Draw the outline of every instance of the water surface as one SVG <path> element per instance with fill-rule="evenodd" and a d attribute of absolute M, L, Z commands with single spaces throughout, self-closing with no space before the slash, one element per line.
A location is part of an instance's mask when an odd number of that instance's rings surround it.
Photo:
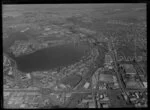
<path fill-rule="evenodd" d="M 88 46 L 83 44 L 78 44 L 80 45 L 76 46 L 73 44 L 63 44 L 65 45 L 54 46 L 56 47 L 51 47 L 40 50 L 28 55 L 25 55 L 18 57 L 11 56 L 16 62 L 18 69 L 24 72 L 40 71 L 47 70 L 59 67 L 60 66 L 66 66 L 74 63 L 80 60 L 85 54 L 85 52 L 88 48 Z"/>

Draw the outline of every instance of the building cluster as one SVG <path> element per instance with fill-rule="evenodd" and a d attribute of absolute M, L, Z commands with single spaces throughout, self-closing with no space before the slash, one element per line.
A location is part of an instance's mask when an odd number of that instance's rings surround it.
<path fill-rule="evenodd" d="M 59 38 L 64 37 L 70 38 L 73 42 L 83 41 L 87 41 L 91 43 L 93 43 L 92 40 L 94 39 L 91 39 L 87 40 L 87 35 L 92 35 L 96 33 L 96 32 L 86 28 L 82 28 L 78 26 L 74 26 L 73 24 L 66 24 L 65 26 L 65 24 L 61 26 L 55 25 L 53 25 L 45 26 L 43 31 L 43 35 L 39 37 L 52 37 L 49 35 L 52 35 L 56 37 L 56 38 L 59 37 Z"/>
<path fill-rule="evenodd" d="M 54 25 L 49 25 L 51 26 L 46 26 L 44 29 L 43 36 L 41 37 L 47 37 L 47 35 L 52 35 L 50 34 L 62 36 L 70 34 L 71 34 L 73 33 L 66 28 L 64 28 L 60 26 Z"/>
<path fill-rule="evenodd" d="M 96 72 L 92 77 L 92 81 L 93 87 L 92 85 L 93 89 L 97 89 L 96 88 L 99 90 L 116 89 L 120 88 L 119 87 L 119 84 L 117 79 L 113 72 L 114 71 L 108 70 L 110 71 L 104 71 L 100 70 L 96 71 Z"/>
<path fill-rule="evenodd" d="M 129 23 L 117 20 L 110 20 L 106 23 L 110 24 L 114 24 L 121 25 L 130 26 L 136 24 L 134 23 Z"/>
<path fill-rule="evenodd" d="M 15 41 L 13 45 L 9 48 L 9 51 L 13 53 L 16 57 L 21 55 L 28 54 L 35 52 L 37 50 L 48 47 L 48 45 L 43 43 L 32 42 L 32 40 L 30 41 Z"/>
<path fill-rule="evenodd" d="M 65 67 L 59 71 L 61 73 L 65 76 L 67 76 L 71 74 L 75 73 L 79 75 L 85 75 L 89 70 L 89 68 L 88 67 L 95 61 L 99 54 L 97 49 L 92 49 L 89 54 L 89 55 L 86 56 L 78 62 L 74 64 L 67 67 Z"/>
<path fill-rule="evenodd" d="M 4 97 L 5 101 L 4 99 L 5 102 L 3 102 L 7 105 L 3 105 L 8 107 L 6 108 L 36 108 L 43 105 L 44 103 L 43 98 L 40 96 L 42 95 L 37 92 L 4 92 Z"/>
<path fill-rule="evenodd" d="M 54 101 L 51 103 L 54 103 L 56 105 L 60 105 L 64 104 L 68 97 L 67 95 L 69 94 L 66 95 L 65 93 L 50 93 L 49 98 Z"/>
<path fill-rule="evenodd" d="M 126 103 L 129 103 L 135 106 L 136 107 L 147 107 L 147 95 L 146 97 L 147 91 L 146 92 L 147 87 L 147 83 L 146 76 L 143 72 L 144 71 L 140 70 L 139 66 L 136 65 L 138 64 L 119 64 L 121 65 L 119 68 L 120 79 L 121 79 L 123 86 L 125 90 L 125 92 L 121 93 L 123 98 Z M 100 91 L 118 90 L 120 89 L 120 85 L 116 76 L 116 74 L 113 68 L 114 68 L 113 60 L 110 53 L 108 53 L 105 55 L 105 59 L 104 68 L 99 68 L 92 77 L 92 86 L 93 90 Z M 104 99 L 105 100 L 104 96 L 101 95 L 99 91 L 100 96 L 99 94 L 100 98 L 97 100 L 101 102 L 99 99 L 101 99 L 102 96 Z M 110 103 L 107 103 L 107 107 L 111 106 L 110 101 L 107 101 Z M 101 104 L 97 104 L 97 105 L 100 109 L 102 107 Z M 109 100 L 109 97 L 105 99 L 108 100 Z M 97 97 L 98 97 L 98 95 L 94 95 Z M 112 101 L 111 103 L 113 103 Z M 142 91 L 144 92 L 141 92 Z"/>
<path fill-rule="evenodd" d="M 75 26 L 71 24 L 66 24 L 65 26 L 65 24 L 61 26 L 53 25 L 48 26 L 44 27 L 43 36 L 39 36 L 42 37 L 51 37 L 48 35 L 52 35 L 51 34 L 56 37 L 64 37 L 64 36 L 71 39 L 73 42 L 84 41 L 88 41 L 89 43 L 93 43 L 96 41 L 92 41 L 95 39 L 89 39 L 88 40 L 87 35 L 94 35 L 96 32 L 92 30 L 86 28 L 78 27 L 80 26 Z"/>
<path fill-rule="evenodd" d="M 6 106 L 6 108 L 37 108 L 45 106 L 51 104 L 56 105 L 60 105 L 64 103 L 71 95 L 71 94 L 69 95 L 68 93 L 66 94 L 62 92 L 63 93 L 55 93 L 51 92 L 51 93 L 47 91 L 48 94 L 50 94 L 46 97 L 42 96 L 46 91 L 42 91 L 42 89 L 40 93 L 39 89 L 32 87 L 25 89 L 27 91 L 12 91 L 14 92 L 10 91 L 4 91 L 4 106 Z"/>
<path fill-rule="evenodd" d="M 129 101 L 136 107 L 147 107 L 147 102 L 148 104 L 147 99 L 147 91 L 128 91 L 127 94 L 129 98 Z"/>
<path fill-rule="evenodd" d="M 17 71 L 16 66 L 12 65 L 12 62 L 13 60 L 9 58 L 7 59 L 11 60 L 10 65 L 10 66 L 6 67 L 5 66 L 3 71 L 4 75 L 4 78 L 3 76 L 4 84 L 5 85 L 3 85 L 5 89 L 14 88 L 14 89 L 17 88 L 26 88 L 30 86 L 31 82 L 31 77 L 30 73 L 24 74 L 18 70 Z"/>
<path fill-rule="evenodd" d="M 28 52 L 29 53 L 33 51 L 29 48 L 28 48 L 30 44 L 31 46 L 30 42 L 20 41 L 15 41 L 14 43 L 10 48 L 10 52 L 11 52 L 16 56 L 18 56 L 26 52 L 27 53 Z"/>
<path fill-rule="evenodd" d="M 106 54 L 105 57 L 105 59 L 104 68 L 100 68 L 98 69 L 97 70 L 93 76 L 92 75 L 92 80 L 93 88 L 96 89 L 96 87 L 100 89 L 99 90 L 114 89 L 118 89 L 119 87 L 119 83 L 118 83 L 116 75 L 114 71 L 112 63 L 113 63 L 113 61 L 110 55 Z"/>
<path fill-rule="evenodd" d="M 105 58 L 104 68 L 99 68 L 97 69 L 92 77 L 92 89 L 95 91 L 97 91 L 94 95 L 93 97 L 95 98 L 95 105 L 96 107 L 94 108 L 109 108 L 111 106 L 110 97 L 108 95 L 107 91 L 111 90 L 115 90 L 120 88 L 119 85 L 116 75 L 116 74 L 113 68 L 113 61 L 110 55 L 106 53 Z"/>
<path fill-rule="evenodd" d="M 92 94 L 89 94 L 87 97 L 83 98 L 79 104 L 78 105 L 81 109 L 81 107 L 86 108 L 96 108 L 96 104 Z"/>
<path fill-rule="evenodd" d="M 3 55 L 3 73 L 4 77 L 3 75 L 4 86 L 3 84 L 4 88 L 9 88 L 14 86 L 15 85 L 14 82 L 14 73 L 13 75 L 14 71 L 13 73 L 14 69 L 13 70 L 14 66 L 12 62 L 12 58 L 11 60 L 7 55 Z"/>
<path fill-rule="evenodd" d="M 3 55 L 3 73 L 6 75 L 12 75 L 12 66 L 11 68 L 12 64 L 9 58 L 5 55 Z"/>
<path fill-rule="evenodd" d="M 95 31 L 85 28 L 80 27 L 79 29 L 78 29 L 80 33 L 85 34 L 91 35 L 96 34 L 96 31 Z"/>
<path fill-rule="evenodd" d="M 84 23 L 92 23 L 93 21 L 93 20 L 90 16 L 85 14 L 86 13 L 82 14 L 77 13 L 72 16 L 72 17 L 76 19 L 78 21 Z"/>
<path fill-rule="evenodd" d="M 86 108 L 109 108 L 111 106 L 110 101 L 110 100 L 107 93 L 105 92 L 96 92 L 98 93 L 90 94 L 89 94 L 81 100 L 81 101 L 78 105 L 81 109 L 81 107 Z"/>
<path fill-rule="evenodd" d="M 88 17 L 84 16 L 86 17 L 82 17 L 82 22 L 87 23 L 92 23 L 94 21 L 89 17 Z"/>
<path fill-rule="evenodd" d="M 34 90 L 38 90 L 38 87 L 46 88 L 50 88 L 54 90 L 54 91 L 65 90 L 66 90 L 71 87 L 70 86 L 59 83 L 61 84 L 56 84 L 56 81 L 58 73 L 55 69 L 55 71 L 51 70 L 47 71 L 43 71 L 41 75 L 41 73 L 40 71 L 29 73 L 23 74 L 18 70 L 14 69 L 13 73 L 15 73 L 14 75 L 18 78 L 14 78 L 18 80 L 17 82 L 18 82 L 20 86 L 17 85 L 15 85 L 14 84 L 13 89 L 20 89 L 20 87 L 21 86 L 22 86 L 21 88 L 24 88 Z M 72 71 L 78 67 L 80 67 L 79 70 L 83 70 L 81 71 L 75 71 L 71 73 L 80 73 L 81 76 L 82 72 L 88 73 L 87 72 L 88 67 L 86 67 L 87 64 L 88 66 L 94 61 L 90 59 L 92 58 L 96 59 L 95 57 L 99 56 L 97 55 L 95 55 L 96 52 L 91 52 L 89 59 L 87 62 L 82 61 L 79 63 L 78 61 L 75 65 L 74 69 L 69 69 Z M 30 108 L 31 105 L 34 109 L 34 107 L 39 106 L 38 104 L 30 101 L 31 103 L 29 105 L 25 104 L 21 104 L 22 100 L 22 98 L 18 98 L 14 98 L 13 102 L 12 102 L 10 98 L 9 104 L 10 103 L 17 103 L 15 104 L 12 104 L 12 106 L 17 107 L 17 105 L 16 104 L 19 103 L 18 106 L 19 108 L 23 108 L 25 107 Z M 60 103 L 64 103 L 71 95 L 65 94 L 67 95 L 63 97 L 62 95 L 61 97 L 57 94 L 51 94 L 52 97 L 51 98 L 52 100 L 57 99 L 56 102 L 58 102 L 58 99 Z M 88 82 L 86 82 L 83 87 L 83 88 L 88 89 L 90 85 L 90 83 Z M 29 83 L 28 86 L 25 87 L 26 84 L 29 80 L 30 82 L 32 78 L 32 88 Z M 93 102 L 89 103 L 89 105 L 92 109 L 93 103 Z M 64 68 L 68 69 L 70 67 L 74 68 L 73 67 L 72 65 Z M 14 82 L 13 79 L 10 83 L 11 84 L 15 83 Z M 70 71 L 64 70 L 69 73 L 70 73 Z M 59 78 L 60 76 L 62 74 L 59 74 Z M 6 88 L 9 89 L 9 88 L 10 87 Z M 5 61 L 6 63 L 6 58 Z M 95 49 L 94 51 L 96 51 Z M 84 69 L 85 67 L 85 71 Z M 52 74 L 49 74 L 50 73 Z M 18 101 L 19 100 L 21 101 Z"/>
<path fill-rule="evenodd" d="M 100 93 L 99 92 L 95 94 L 95 98 L 96 104 L 97 107 L 95 108 L 109 108 L 111 106 L 110 99 L 107 93 L 106 92 Z"/>
<path fill-rule="evenodd" d="M 122 70 L 121 74 L 122 76 L 124 85 L 126 89 L 126 93 L 128 98 L 129 98 L 130 103 L 131 103 L 136 107 L 147 107 L 147 80 L 143 72 L 142 74 L 142 71 L 137 71 L 141 68 L 137 68 L 136 65 L 136 63 L 135 65 L 133 64 L 121 64 L 121 65 L 120 69 Z"/>
<path fill-rule="evenodd" d="M 89 52 L 78 62 L 67 67 L 63 67 L 59 70 L 55 69 L 47 71 L 38 71 L 24 74 L 15 68 L 12 67 L 11 62 L 7 56 L 3 55 L 3 70 L 7 75 L 16 77 L 13 79 L 7 76 L 4 76 L 5 83 L 3 88 L 8 89 L 12 88 L 15 89 L 25 88 L 27 90 L 39 90 L 39 88 L 49 88 L 53 91 L 65 91 L 72 89 L 76 87 L 72 87 L 70 81 L 66 84 L 62 83 L 61 80 L 71 76 L 73 77 L 73 74 L 80 75 L 78 76 L 83 77 L 89 72 L 89 68 L 93 66 L 99 55 L 100 54 L 97 48 L 90 47 Z M 81 103 L 78 104 L 79 107 L 94 108 L 107 108 L 111 107 L 111 103 L 110 98 L 112 97 L 108 95 L 108 91 L 113 90 L 120 90 L 120 85 L 117 78 L 114 68 L 115 68 L 114 63 L 112 56 L 111 50 L 105 54 L 105 58 L 104 67 L 98 68 L 95 72 L 90 81 L 86 81 L 81 89 L 88 90 L 90 86 L 92 90 L 92 94 L 90 94 L 86 97 L 81 100 Z M 16 56 L 23 54 L 28 54 L 34 52 L 39 49 L 46 48 L 50 45 L 51 46 L 60 45 L 65 43 L 74 42 L 85 41 L 91 44 L 95 44 L 97 40 L 88 37 L 85 35 L 95 35 L 97 32 L 84 28 L 79 28 L 81 27 L 76 28 L 71 25 L 67 26 L 60 26 L 52 25 L 50 26 L 44 27 L 43 35 L 39 37 L 47 37 L 51 34 L 58 36 L 70 36 L 71 40 L 55 40 L 51 41 L 47 40 L 47 41 L 42 40 L 38 43 L 38 39 L 26 41 L 15 41 L 14 45 L 10 46 L 10 51 Z M 146 77 L 136 64 L 122 64 L 119 68 L 120 79 L 121 79 L 125 89 L 125 93 L 121 93 L 123 98 L 126 102 L 130 102 L 132 104 L 136 107 L 147 107 L 147 81 Z M 6 100 L 9 107 L 29 108 L 32 107 L 32 108 L 42 106 L 38 103 L 44 104 L 42 103 L 49 103 L 49 98 L 45 102 L 39 94 L 29 92 L 23 93 L 13 92 L 15 93 L 4 92 L 4 97 Z M 53 104 L 60 105 L 64 103 L 71 97 L 71 93 L 50 93 L 49 96 L 50 99 L 53 100 Z M 118 23 L 122 25 L 126 25 L 121 22 L 116 22 L 112 21 L 107 23 Z M 24 32 L 30 28 L 25 29 L 20 32 Z M 31 87 L 31 83 L 33 84 Z"/>
<path fill-rule="evenodd" d="M 121 64 L 121 69 L 123 70 L 121 75 L 122 75 L 123 80 L 124 84 L 127 89 L 140 89 L 147 88 L 147 83 L 146 78 L 145 78 L 143 73 L 139 73 L 137 70 L 137 69 L 134 68 L 133 64 Z"/>

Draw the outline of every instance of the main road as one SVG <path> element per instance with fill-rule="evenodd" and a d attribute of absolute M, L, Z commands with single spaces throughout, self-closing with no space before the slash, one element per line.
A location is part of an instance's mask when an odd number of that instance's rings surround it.
<path fill-rule="evenodd" d="M 120 86 L 121 91 L 124 93 L 125 93 L 125 89 L 122 82 L 121 77 L 121 76 L 118 71 L 118 67 L 117 62 L 118 61 L 117 58 L 117 54 L 116 50 L 114 46 L 113 38 L 111 36 L 111 40 L 110 38 L 108 42 L 109 48 L 110 52 L 111 50 L 113 61 L 114 59 L 114 69 L 116 73 L 117 78 Z"/>

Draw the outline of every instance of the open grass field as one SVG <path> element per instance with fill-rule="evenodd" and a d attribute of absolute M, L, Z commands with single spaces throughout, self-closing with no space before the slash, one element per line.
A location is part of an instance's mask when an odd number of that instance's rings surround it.
<path fill-rule="evenodd" d="M 68 76 L 61 80 L 61 84 L 62 83 L 66 85 L 70 85 L 73 89 L 78 83 L 79 85 L 80 80 L 81 82 L 82 77 L 78 75 L 72 75 Z"/>

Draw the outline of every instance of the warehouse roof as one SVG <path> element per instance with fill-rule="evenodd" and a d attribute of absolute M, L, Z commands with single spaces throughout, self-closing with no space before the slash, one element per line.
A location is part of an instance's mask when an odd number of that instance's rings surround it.
<path fill-rule="evenodd" d="M 99 79 L 99 80 L 104 82 L 108 82 L 112 83 L 113 81 L 113 75 L 107 74 L 100 74 Z"/>
<path fill-rule="evenodd" d="M 127 82 L 126 83 L 126 88 L 133 88 L 137 89 L 138 88 L 142 88 L 142 84 L 141 83 L 136 81 L 131 80 Z"/>
<path fill-rule="evenodd" d="M 123 66 L 127 74 L 136 74 L 136 71 L 132 64 L 123 64 Z"/>

